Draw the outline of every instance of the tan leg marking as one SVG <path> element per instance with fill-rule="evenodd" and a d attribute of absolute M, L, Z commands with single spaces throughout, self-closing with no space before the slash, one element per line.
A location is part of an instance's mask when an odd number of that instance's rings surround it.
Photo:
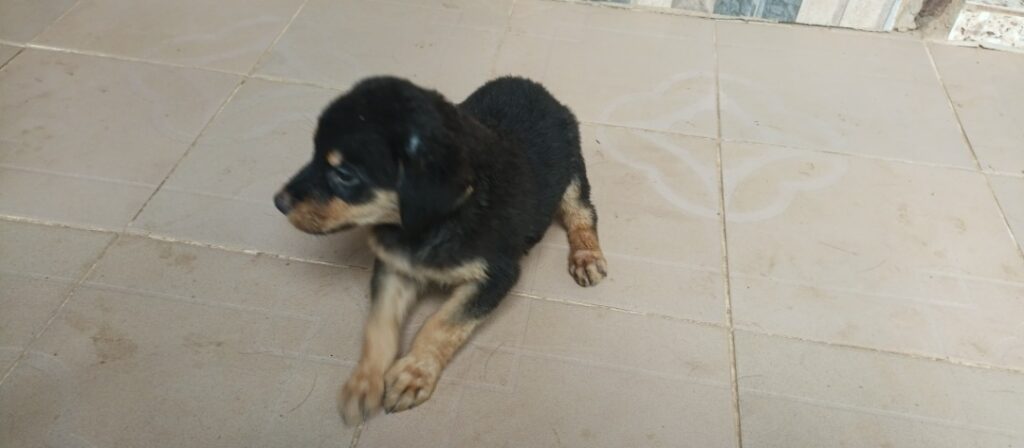
<path fill-rule="evenodd" d="M 454 289 L 451 296 L 439 310 L 429 318 L 418 333 L 408 354 L 397 361 L 384 375 L 386 390 L 384 406 L 388 412 L 397 412 L 409 409 L 423 403 L 432 395 L 442 371 L 456 353 L 463 345 L 481 320 L 467 318 L 461 314 L 465 305 L 475 294 L 478 288 L 476 284 L 465 284 Z"/>
<path fill-rule="evenodd" d="M 607 264 L 600 247 L 593 210 L 582 202 L 580 198 L 580 186 L 578 181 L 574 180 L 568 187 L 563 195 L 559 210 L 559 218 L 567 232 L 570 249 L 568 264 L 569 272 L 580 286 L 594 286 L 607 276 Z"/>
<path fill-rule="evenodd" d="M 368 321 L 365 327 L 361 359 L 342 389 L 340 409 L 344 420 L 348 425 L 356 425 L 380 411 L 384 393 L 384 373 L 396 358 L 399 348 L 400 328 L 410 307 L 416 301 L 418 290 L 415 282 L 399 274 L 388 272 L 381 278 Z"/>

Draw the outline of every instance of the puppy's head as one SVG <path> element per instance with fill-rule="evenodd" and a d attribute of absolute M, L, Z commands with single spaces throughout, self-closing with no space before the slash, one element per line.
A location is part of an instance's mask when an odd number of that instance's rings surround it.
<path fill-rule="evenodd" d="M 408 232 L 419 232 L 442 220 L 455 209 L 470 190 L 471 176 L 465 155 L 465 142 L 459 138 L 463 130 L 458 110 L 438 93 L 420 88 L 405 80 L 383 77 L 362 81 L 327 107 L 320 117 L 314 139 L 314 157 L 274 197 L 275 206 L 300 230 L 315 234 L 324 234 L 359 226 L 389 224 L 399 225 Z"/>

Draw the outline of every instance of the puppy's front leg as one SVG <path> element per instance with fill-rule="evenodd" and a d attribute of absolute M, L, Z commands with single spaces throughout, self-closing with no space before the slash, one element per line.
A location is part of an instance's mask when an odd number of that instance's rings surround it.
<path fill-rule="evenodd" d="M 361 358 L 353 373 L 342 389 L 341 410 L 344 421 L 350 425 L 358 424 L 379 411 L 382 403 L 384 391 L 384 373 L 396 358 L 399 348 L 400 328 L 411 306 L 417 298 L 418 286 L 413 280 L 393 271 L 379 261 L 375 263 L 373 279 L 371 285 L 371 297 L 372 303 L 370 315 L 366 323 Z"/>
<path fill-rule="evenodd" d="M 472 332 L 481 322 L 489 309 L 480 309 L 480 303 L 488 299 L 488 294 L 497 292 L 478 283 L 468 283 L 453 288 L 451 295 L 438 311 L 428 318 L 416 336 L 408 354 L 397 361 L 385 374 L 386 391 L 384 405 L 387 412 L 397 412 L 409 409 L 423 403 L 432 395 L 442 371 L 456 353 L 464 344 Z M 495 295 L 496 300 L 492 301 L 495 305 L 500 298 Z M 501 291 L 499 295 L 504 296 L 505 291 Z"/>

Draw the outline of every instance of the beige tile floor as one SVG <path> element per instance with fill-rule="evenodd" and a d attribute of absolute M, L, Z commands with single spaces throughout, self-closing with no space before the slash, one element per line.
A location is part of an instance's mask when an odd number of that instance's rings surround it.
<path fill-rule="evenodd" d="M 908 37 L 689 18 L 540 0 L 267 0 L 253 1 L 0 0 L 0 407 L 0 447 L 283 447 L 497 446 L 536 447 L 1024 447 L 1024 69 L 1024 56 L 922 42 Z M 577 111 L 612 276 L 596 289 L 579 289 L 564 272 L 565 245 L 557 228 L 529 255 L 517 290 L 449 368 L 434 397 L 423 407 L 346 429 L 335 410 L 337 390 L 358 357 L 360 326 L 367 307 L 369 253 L 359 232 L 319 239 L 298 233 L 272 208 L 271 193 L 308 157 L 315 118 L 323 104 L 360 77 L 381 73 L 400 74 L 460 99 L 490 77 L 511 72 L 539 79 Z M 407 329 L 408 337 L 436 303 L 424 303 Z"/>

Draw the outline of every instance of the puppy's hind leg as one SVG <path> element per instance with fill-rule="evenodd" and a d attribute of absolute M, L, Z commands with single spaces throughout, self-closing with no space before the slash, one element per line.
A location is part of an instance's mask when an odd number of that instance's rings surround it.
<path fill-rule="evenodd" d="M 576 177 L 572 180 L 563 195 L 558 212 L 558 219 L 567 231 L 570 250 L 568 265 L 569 272 L 580 286 L 594 286 L 607 276 L 607 262 L 600 247 L 597 230 L 597 216 L 596 211 L 589 197 L 589 187 L 585 178 Z"/>

